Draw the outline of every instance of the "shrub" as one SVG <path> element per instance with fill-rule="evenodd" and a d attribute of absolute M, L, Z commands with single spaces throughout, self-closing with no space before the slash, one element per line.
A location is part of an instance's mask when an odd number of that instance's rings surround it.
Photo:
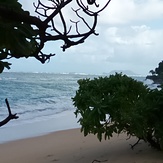
<path fill-rule="evenodd" d="M 150 144 L 158 149 L 163 150 L 163 89 L 160 90 L 156 89 L 154 90 L 150 90 L 148 97 L 145 102 L 148 104 L 148 108 L 146 110 L 146 114 L 145 119 L 147 119 L 148 125 L 148 129 L 149 127 L 150 131 L 148 134 L 146 139 Z"/>
<path fill-rule="evenodd" d="M 156 90 L 151 90 L 141 82 L 122 74 L 115 74 L 108 77 L 101 77 L 92 79 L 83 79 L 78 81 L 79 89 L 73 99 L 73 103 L 76 108 L 75 114 L 76 116 L 80 115 L 79 123 L 81 124 L 81 131 L 83 131 L 85 136 L 91 133 L 96 135 L 101 142 L 103 135 L 105 139 L 109 139 L 113 133 L 119 134 L 123 132 L 126 132 L 128 136 L 136 136 L 139 140 L 142 139 L 147 142 L 159 149 L 162 148 L 163 140 L 163 129 L 161 130 L 162 125 L 163 127 L 163 120 L 161 119 L 161 115 L 163 111 L 161 110 L 163 103 L 163 92 Z"/>

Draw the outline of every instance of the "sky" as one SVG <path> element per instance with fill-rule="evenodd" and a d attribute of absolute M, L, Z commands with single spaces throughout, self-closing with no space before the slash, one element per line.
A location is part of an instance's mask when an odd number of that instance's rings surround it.
<path fill-rule="evenodd" d="M 155 69 L 158 65 L 159 62 L 163 60 L 163 0 L 112 0 L 107 8 L 102 12 L 98 18 L 98 23 L 96 31 L 99 35 L 97 36 L 93 35 L 86 40 L 84 44 L 78 45 L 69 49 L 64 52 L 60 49 L 60 42 L 56 43 L 51 42 L 45 47 L 45 51 L 57 54 L 50 61 L 49 63 L 42 64 L 38 61 L 34 59 L 11 59 L 10 61 L 12 64 L 10 71 L 39 72 L 44 72 L 65 73 L 72 72 L 93 74 L 97 74 L 108 73 L 113 70 L 128 70 L 132 71 L 137 74 L 143 75 L 147 75 L 151 69 Z M 31 15 L 34 14 L 33 0 L 29 1 L 25 0 L 19 0 L 22 5 L 24 9 L 31 11 Z M 68 9 L 66 15 L 70 15 Z M 43 2 L 48 1 L 46 0 L 42 0 Z"/>

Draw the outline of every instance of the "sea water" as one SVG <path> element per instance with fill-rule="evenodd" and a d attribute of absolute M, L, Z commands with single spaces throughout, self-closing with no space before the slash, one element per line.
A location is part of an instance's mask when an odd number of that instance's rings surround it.
<path fill-rule="evenodd" d="M 0 119 L 2 119 L 7 115 L 6 110 L 7 111 L 5 102 L 5 98 L 7 98 L 9 102 L 13 112 L 17 113 L 20 118 L 10 125 L 15 125 L 18 123 L 23 123 L 37 121 L 37 119 L 43 119 L 48 117 L 54 114 L 58 114 L 65 111 L 74 109 L 72 103 L 71 97 L 73 97 L 78 86 L 76 81 L 82 76 L 73 75 L 69 75 L 41 73 L 3 73 L 0 77 Z"/>
<path fill-rule="evenodd" d="M 77 80 L 85 78 L 92 78 L 97 77 L 100 75 L 77 74 L 73 73 L 67 74 L 41 73 L 23 73 L 5 72 L 0 75 L 0 121 L 7 117 L 8 115 L 7 107 L 5 103 L 5 99 L 7 98 L 11 107 L 12 113 L 17 113 L 20 119 L 13 120 L 4 126 L 0 128 L 0 142 L 3 142 L 23 138 L 27 137 L 34 136 L 46 133 L 59 130 L 80 127 L 74 114 L 75 109 L 73 105 L 72 98 L 75 94 L 78 89 Z M 145 80 L 145 77 L 139 76 L 134 76 L 135 79 L 149 85 L 152 83 Z"/>

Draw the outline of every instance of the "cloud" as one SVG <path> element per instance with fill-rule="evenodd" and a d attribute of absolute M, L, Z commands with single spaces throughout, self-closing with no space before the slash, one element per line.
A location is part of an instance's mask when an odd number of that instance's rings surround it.
<path fill-rule="evenodd" d="M 69 53 L 67 58 L 75 53 L 75 57 L 72 60 L 79 64 L 85 63 L 89 63 L 90 65 L 97 66 L 101 65 L 101 67 L 107 67 L 109 72 L 109 69 L 129 69 L 141 74 L 145 74 L 149 72 L 149 70 L 157 66 L 157 65 L 162 59 L 162 55 L 163 29 L 152 29 L 151 27 L 144 25 L 138 26 L 126 26 L 120 27 L 116 26 L 114 27 L 110 27 L 104 30 L 103 34 L 93 39 L 88 39 L 84 44 L 80 45 L 68 50 L 67 53 Z M 104 71 L 104 68 L 101 68 L 101 71 Z"/>
<path fill-rule="evenodd" d="M 129 24 L 134 23 L 140 21 L 150 21 L 156 19 L 162 18 L 163 14 L 163 1 L 161 0 L 124 0 L 122 1 L 118 0 L 114 0 L 112 1 L 111 1 L 108 7 L 101 15 L 100 20 L 102 23 L 111 24 Z M 106 17 L 107 14 L 107 19 Z"/>
<path fill-rule="evenodd" d="M 162 58 L 162 54 L 163 30 L 156 30 L 146 26 L 147 25 L 144 25 L 140 26 L 130 26 L 122 28 L 120 27 L 111 27 L 107 29 L 105 36 L 106 43 L 110 46 L 113 47 L 113 51 L 112 55 L 107 58 L 106 61 L 110 62 L 131 64 L 134 65 L 150 65 L 153 63 L 158 63 Z"/>
<path fill-rule="evenodd" d="M 119 45 L 133 45 L 138 46 L 141 48 L 146 49 L 144 48 L 149 48 L 153 46 L 159 47 L 163 44 L 159 41 L 162 40 L 163 35 L 163 31 L 162 29 L 158 30 L 159 29 L 153 29 L 145 25 L 140 25 L 142 26 L 126 26 L 122 28 L 123 27 L 111 27 L 106 30 L 105 35 L 105 40 L 106 38 L 107 42 L 112 43 Z"/>

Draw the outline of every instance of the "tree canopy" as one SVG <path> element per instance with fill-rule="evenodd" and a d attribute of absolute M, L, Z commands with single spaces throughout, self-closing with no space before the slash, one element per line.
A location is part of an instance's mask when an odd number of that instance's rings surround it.
<path fill-rule="evenodd" d="M 107 0 L 105 4 L 99 3 L 99 4 L 94 0 L 89 0 L 85 1 L 81 0 L 49 0 L 48 4 L 39 0 L 37 4 L 34 3 L 34 9 L 38 16 L 32 16 L 29 11 L 24 11 L 21 4 L 16 0 L 0 0 L 0 57 L 0 72 L 2 72 L 5 67 L 9 69 L 11 65 L 5 59 L 13 58 L 30 57 L 34 57 L 42 63 L 44 63 L 56 54 L 53 52 L 50 54 L 45 54 L 43 50 L 46 43 L 50 41 L 63 41 L 63 45 L 61 47 L 64 51 L 68 48 L 83 43 L 91 34 L 98 35 L 95 30 L 96 28 L 98 18 L 98 14 L 105 9 L 111 0 Z M 67 10 L 67 6 L 73 13 L 73 18 L 66 18 L 66 15 L 64 14 L 64 10 Z M 73 7 L 73 5 L 69 6 L 70 3 L 75 5 L 77 7 Z M 59 27 L 57 23 L 57 22 L 59 22 Z"/>
<path fill-rule="evenodd" d="M 101 142 L 102 138 L 109 139 L 113 136 L 113 133 L 126 133 L 129 137 L 134 136 L 138 137 L 138 141 L 133 146 L 132 144 L 132 148 L 141 140 L 148 142 L 151 146 L 163 151 L 163 109 L 163 89 L 159 90 L 157 89 L 151 90 L 144 84 L 125 75 L 119 74 L 115 74 L 108 77 L 101 77 L 92 79 L 83 79 L 78 81 L 79 88 L 75 95 L 73 99 L 74 105 L 76 108 L 75 112 L 76 116 L 80 115 L 79 122 L 81 126 L 81 131 L 83 131 L 85 136 L 91 133 L 97 136 Z"/>
<path fill-rule="evenodd" d="M 163 84 L 163 61 L 162 61 L 157 65 L 159 66 L 154 69 L 156 70 L 151 70 L 148 72 L 152 74 L 153 75 L 149 75 L 145 78 L 147 79 L 150 79 L 154 81 L 154 83 L 159 84 Z"/>

